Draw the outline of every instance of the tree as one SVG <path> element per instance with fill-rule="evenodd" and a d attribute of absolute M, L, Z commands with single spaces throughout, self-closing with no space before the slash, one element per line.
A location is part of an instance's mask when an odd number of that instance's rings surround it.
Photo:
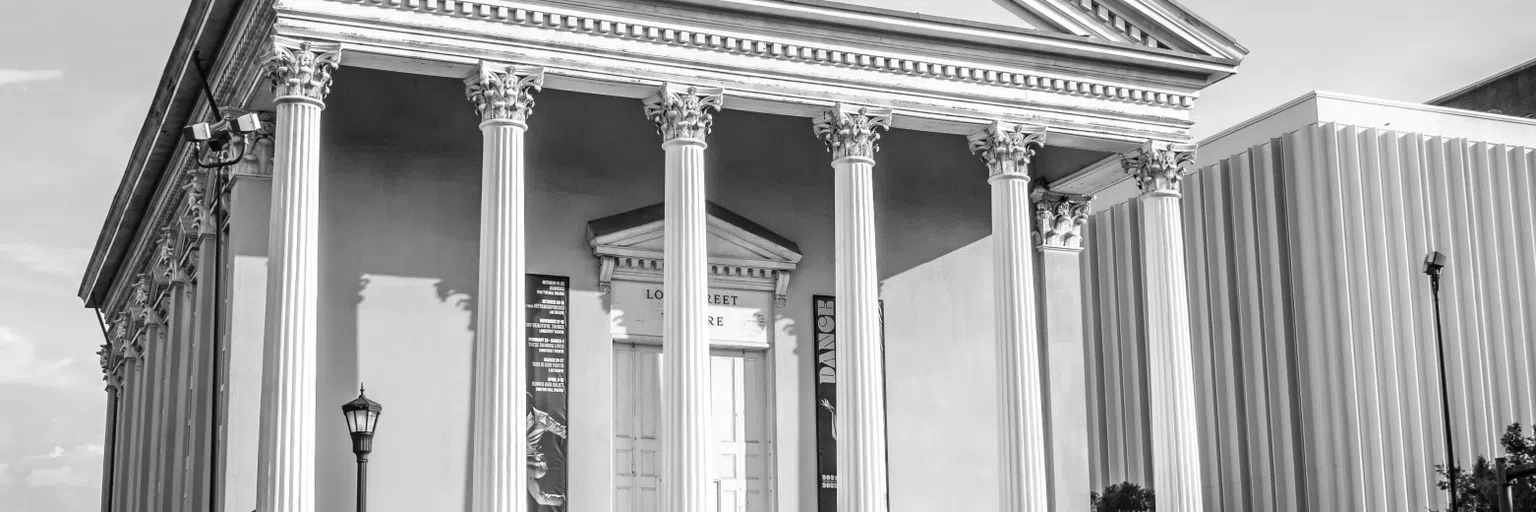
<path fill-rule="evenodd" d="M 1092 512 L 1153 512 L 1155 508 L 1154 492 L 1150 489 L 1145 489 L 1136 484 L 1128 482 L 1108 486 L 1102 494 L 1095 492 L 1091 494 Z"/>
<path fill-rule="evenodd" d="M 1495 478 L 1493 465 L 1485 456 L 1478 456 L 1473 464 L 1470 472 L 1464 467 L 1455 468 L 1457 484 L 1457 503 L 1459 512 L 1497 512 L 1497 482 Z M 1536 437 L 1524 437 L 1520 423 L 1508 425 L 1500 440 L 1509 466 L 1536 463 Z M 1527 478 L 1510 483 L 1513 512 L 1536 512 L 1536 478 Z M 1450 490 L 1449 475 L 1444 464 L 1433 466 L 1441 479 L 1437 486 L 1442 491 Z"/>

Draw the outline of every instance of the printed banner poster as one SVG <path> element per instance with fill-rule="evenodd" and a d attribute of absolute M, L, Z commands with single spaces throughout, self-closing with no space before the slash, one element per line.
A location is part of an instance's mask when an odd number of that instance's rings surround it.
<path fill-rule="evenodd" d="M 528 415 L 527 449 L 529 512 L 566 512 L 568 476 L 566 465 L 568 401 L 567 380 L 567 302 L 569 281 L 567 277 L 530 274 L 526 276 L 526 315 Z"/>
<path fill-rule="evenodd" d="M 837 502 L 836 440 L 835 433 L 836 401 L 836 321 L 835 300 L 833 296 L 817 295 L 813 297 L 814 335 L 816 341 L 815 356 L 815 379 L 817 462 L 819 479 L 817 502 L 817 512 L 837 512 Z M 883 299 L 879 304 L 880 334 L 882 365 L 884 354 Z"/>

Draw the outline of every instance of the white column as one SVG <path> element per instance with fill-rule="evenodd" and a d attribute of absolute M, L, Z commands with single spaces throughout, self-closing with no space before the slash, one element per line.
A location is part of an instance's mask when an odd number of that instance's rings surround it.
<path fill-rule="evenodd" d="M 101 495 L 101 508 L 103 512 L 112 511 L 115 484 L 119 475 L 115 470 L 115 462 L 118 457 L 119 444 L 117 443 L 120 405 L 120 392 L 122 384 L 123 347 L 120 335 L 111 337 L 111 341 L 102 345 L 98 353 L 103 373 L 103 379 L 106 383 L 107 404 L 104 434 Z"/>
<path fill-rule="evenodd" d="M 1039 281 L 1036 285 L 1042 353 L 1043 392 L 1046 437 L 1049 441 L 1048 455 L 1052 510 L 1090 510 L 1090 492 L 1097 490 L 1091 487 L 1090 436 L 1086 366 L 1088 359 L 1084 334 L 1080 256 L 1082 249 L 1081 227 L 1086 221 L 1091 197 L 1059 194 L 1037 185 L 1032 191 Z"/>
<path fill-rule="evenodd" d="M 836 436 L 837 504 L 839 512 L 884 512 L 889 510 L 885 413 L 885 385 L 879 312 L 878 279 L 874 216 L 873 171 L 880 133 L 890 128 L 891 109 L 851 106 L 840 103 L 814 119 L 814 132 L 832 152 L 835 177 L 835 260 L 837 337 Z"/>
<path fill-rule="evenodd" d="M 1199 422 L 1196 409 L 1182 217 L 1180 207 L 1179 179 L 1194 157 L 1194 146 L 1149 141 L 1142 148 L 1123 156 L 1123 166 L 1137 181 L 1142 193 L 1142 239 L 1145 292 L 1148 363 L 1154 482 L 1159 512 L 1202 511 L 1200 457 L 1198 439 Z"/>
<path fill-rule="evenodd" d="M 483 140 L 478 300 L 472 388 L 471 467 L 471 512 L 507 512 L 528 510 L 527 454 L 525 301 L 524 135 L 534 102 L 533 93 L 541 89 L 543 68 L 482 62 L 477 73 L 465 79 L 468 97 L 480 115 Z"/>
<path fill-rule="evenodd" d="M 663 510 L 670 512 L 705 512 L 713 507 L 710 488 L 709 459 L 710 436 L 709 411 L 710 360 L 705 301 L 709 273 L 706 236 L 705 139 L 711 128 L 712 114 L 722 108 L 723 90 L 667 84 L 645 101 L 645 115 L 657 124 L 665 154 L 665 189 L 663 279 L 663 388 L 662 469 Z"/>
<path fill-rule="evenodd" d="M 1035 152 L 1045 141 L 1045 129 L 995 122 L 986 129 L 969 137 L 970 147 L 988 166 L 991 189 L 996 360 L 998 375 L 999 463 L 998 473 L 999 507 L 1004 512 L 1044 512 L 1049 510 L 1049 490 L 1047 486 L 1046 445 L 1041 392 L 1040 349 L 1037 333 L 1031 228 L 1033 215 L 1031 210 L 1028 167 Z"/>
<path fill-rule="evenodd" d="M 340 52 L 340 45 L 274 37 L 265 65 L 275 93 L 276 123 L 268 258 L 268 282 L 263 364 L 262 403 L 259 430 L 257 473 L 257 512 L 315 512 L 317 317 L 320 117 Z"/>

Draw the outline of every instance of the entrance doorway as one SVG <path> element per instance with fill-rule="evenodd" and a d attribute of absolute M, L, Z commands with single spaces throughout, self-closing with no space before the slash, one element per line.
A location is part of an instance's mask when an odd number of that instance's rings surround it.
<path fill-rule="evenodd" d="M 715 349 L 711 351 L 710 430 L 710 510 L 714 512 L 770 512 L 772 442 L 770 438 L 772 419 L 769 412 L 768 373 L 764 351 Z M 661 480 L 661 370 L 664 363 L 660 345 L 616 342 L 614 391 L 615 403 L 615 512 L 663 512 L 659 487 Z"/>

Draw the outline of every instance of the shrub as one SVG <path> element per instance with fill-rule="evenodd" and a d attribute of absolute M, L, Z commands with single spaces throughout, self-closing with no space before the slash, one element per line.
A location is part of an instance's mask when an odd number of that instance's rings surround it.
<path fill-rule="evenodd" d="M 1493 464 L 1485 456 L 1478 456 L 1469 471 L 1464 467 L 1458 467 L 1454 470 L 1457 480 L 1457 510 L 1463 512 L 1498 512 L 1495 496 L 1497 492 Z M 1500 440 L 1508 465 L 1512 466 L 1536 462 L 1536 437 L 1524 437 L 1520 423 L 1516 423 L 1508 426 Z M 1510 487 L 1514 512 L 1536 512 L 1536 476 L 1513 481 Z M 1450 490 L 1449 475 L 1444 465 L 1434 465 L 1435 471 L 1441 478 L 1437 486 L 1442 491 Z"/>
<path fill-rule="evenodd" d="M 1150 489 L 1145 489 L 1136 484 L 1128 482 L 1124 482 L 1106 487 L 1102 494 L 1095 492 L 1091 494 L 1092 512 L 1151 512 L 1155 510 L 1154 492 Z"/>

